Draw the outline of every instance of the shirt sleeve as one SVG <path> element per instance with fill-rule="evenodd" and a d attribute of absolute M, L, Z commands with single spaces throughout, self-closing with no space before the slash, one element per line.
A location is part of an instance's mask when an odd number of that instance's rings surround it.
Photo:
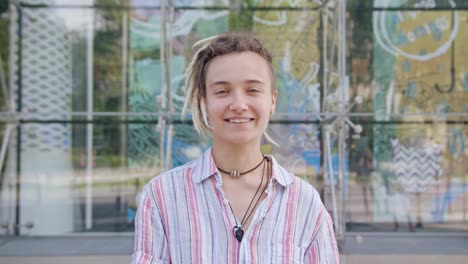
<path fill-rule="evenodd" d="M 132 256 L 132 264 L 145 264 L 150 263 L 155 264 L 166 263 L 170 263 L 167 239 L 164 229 L 159 208 L 154 200 L 152 199 L 150 189 L 148 184 L 143 190 L 139 203 L 135 220 L 134 247 L 134 252 Z"/>
<path fill-rule="evenodd" d="M 333 225 L 331 218 L 325 207 L 321 203 L 321 211 L 317 219 L 317 225 L 319 225 L 313 240 L 311 244 L 307 250 L 305 257 L 305 263 L 313 263 L 328 264 L 332 264 L 339 263 L 339 253 L 335 236 L 334 232 Z"/>

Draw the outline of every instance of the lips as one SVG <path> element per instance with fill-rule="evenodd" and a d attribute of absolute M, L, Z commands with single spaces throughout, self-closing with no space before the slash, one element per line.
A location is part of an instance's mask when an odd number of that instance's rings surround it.
<path fill-rule="evenodd" d="M 254 119 L 252 118 L 229 118 L 224 120 L 230 123 L 236 124 L 240 124 L 252 121 Z"/>

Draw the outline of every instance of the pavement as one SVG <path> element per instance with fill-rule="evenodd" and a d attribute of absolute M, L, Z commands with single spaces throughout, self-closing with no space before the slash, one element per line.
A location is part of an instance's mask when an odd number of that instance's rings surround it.
<path fill-rule="evenodd" d="M 346 234 L 343 241 L 340 245 L 340 255 L 341 263 L 350 264 L 385 263 L 438 264 L 442 263 L 453 264 L 468 264 L 468 232 L 445 234 L 437 232 L 433 233 L 385 233 L 351 232 Z M 0 264 L 39 264 L 43 263 L 52 264 L 96 263 L 111 264 L 129 263 L 133 245 L 133 233 L 107 233 L 97 234 L 93 233 L 68 236 L 44 237 L 14 237 L 10 238 L 0 237 Z"/>

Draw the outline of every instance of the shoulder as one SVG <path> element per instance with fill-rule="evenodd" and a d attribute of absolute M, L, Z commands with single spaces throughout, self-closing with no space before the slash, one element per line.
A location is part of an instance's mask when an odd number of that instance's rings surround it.
<path fill-rule="evenodd" d="M 276 167 L 276 172 L 275 172 L 278 183 L 283 186 L 286 192 L 291 194 L 297 197 L 297 201 L 301 204 L 309 204 L 313 206 L 322 204 L 320 197 L 318 193 L 314 187 L 309 183 L 290 172 L 281 166 L 277 162 Z"/>
<path fill-rule="evenodd" d="M 289 185 L 283 186 L 277 185 L 278 194 L 281 202 L 277 204 L 287 213 L 286 218 L 292 222 L 297 230 L 301 233 L 308 234 L 307 238 L 304 239 L 309 242 L 313 240 L 314 235 L 323 223 L 328 214 L 323 204 L 319 194 L 313 186 L 306 181 L 298 177 L 291 173 L 288 173 L 292 180 L 292 181 Z"/>
<path fill-rule="evenodd" d="M 277 162 L 275 168 L 276 169 L 275 174 L 277 181 L 287 189 L 294 192 L 299 192 L 302 199 L 310 200 L 315 199 L 319 196 L 317 190 L 308 182 L 300 178 L 284 168 L 279 164 Z"/>
<path fill-rule="evenodd" d="M 308 182 L 291 173 L 293 180 L 293 186 L 301 193 L 300 197 L 303 202 L 308 203 L 310 203 L 312 206 L 320 204 L 321 206 L 322 202 L 321 199 L 316 189 Z"/>
<path fill-rule="evenodd" d="M 191 161 L 185 164 L 171 169 L 153 177 L 148 183 L 149 185 L 170 180 L 174 178 L 183 177 L 190 173 L 194 168 L 196 163 L 195 161 Z"/>

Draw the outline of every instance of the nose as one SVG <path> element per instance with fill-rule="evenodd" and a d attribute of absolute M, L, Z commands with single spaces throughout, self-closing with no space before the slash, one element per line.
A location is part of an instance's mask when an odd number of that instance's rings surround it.
<path fill-rule="evenodd" d="M 229 106 L 229 110 L 234 111 L 243 111 L 248 109 L 248 106 L 247 101 L 245 97 L 245 95 L 240 92 L 233 92 L 231 95 L 231 102 Z"/>

